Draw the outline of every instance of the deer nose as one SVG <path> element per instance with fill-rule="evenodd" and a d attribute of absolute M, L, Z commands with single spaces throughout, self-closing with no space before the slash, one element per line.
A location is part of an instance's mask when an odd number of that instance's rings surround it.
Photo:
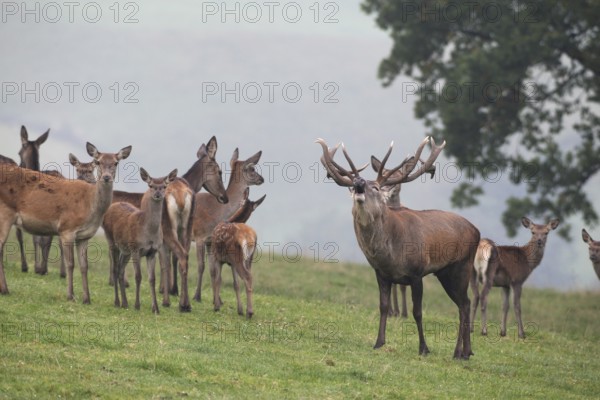
<path fill-rule="evenodd" d="M 358 177 L 354 179 L 353 183 L 355 192 L 360 194 L 365 192 L 366 181 L 362 178 L 360 177 Z"/>
<path fill-rule="evenodd" d="M 107 175 L 103 176 L 103 179 L 105 183 L 108 183 L 110 181 L 111 177 Z"/>
<path fill-rule="evenodd" d="M 227 204 L 229 200 L 227 195 L 225 194 L 220 196 L 219 196 L 217 200 L 222 204 Z"/>

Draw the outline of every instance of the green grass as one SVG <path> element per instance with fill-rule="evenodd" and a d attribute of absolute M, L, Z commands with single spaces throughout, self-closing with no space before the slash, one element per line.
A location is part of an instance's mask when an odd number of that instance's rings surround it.
<path fill-rule="evenodd" d="M 433 276 L 425 280 L 424 320 L 430 356 L 417 356 L 418 341 L 412 319 L 389 319 L 386 346 L 373 351 L 378 322 L 378 294 L 374 274 L 369 267 L 344 263 L 330 264 L 304 260 L 293 264 L 277 258 L 270 262 L 266 254 L 254 265 L 255 289 L 255 315 L 251 322 L 237 315 L 229 268 L 225 267 L 222 295 L 225 305 L 219 313 L 212 311 L 210 281 L 206 271 L 203 303 L 192 302 L 192 313 L 178 313 L 176 299 L 157 316 L 152 314 L 149 291 L 144 269 L 141 294 L 141 310 L 113 308 L 113 289 L 107 285 L 107 258 L 101 255 L 89 268 L 92 305 L 81 305 L 81 279 L 77 268 L 74 278 L 76 302 L 66 302 L 66 281 L 59 277 L 57 264 L 51 264 L 49 276 L 21 272 L 17 256 L 13 250 L 5 251 L 5 269 L 11 295 L 0 297 L 0 398 L 319 398 L 515 398 L 591 398 L 600 396 L 600 342 L 600 292 L 566 293 L 525 288 L 522 301 L 523 315 L 530 336 L 518 341 L 511 308 L 508 337 L 498 337 L 500 290 L 493 289 L 489 304 L 490 336 L 473 335 L 474 356 L 468 361 L 452 361 L 458 312 Z M 97 238 L 95 248 L 106 254 L 104 238 Z M 135 295 L 130 287 L 128 294 L 131 306 Z M 195 282 L 196 273 L 192 270 L 190 282 Z"/>

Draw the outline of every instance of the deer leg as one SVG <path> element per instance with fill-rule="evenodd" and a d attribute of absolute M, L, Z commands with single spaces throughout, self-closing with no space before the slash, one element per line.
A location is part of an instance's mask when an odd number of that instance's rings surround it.
<path fill-rule="evenodd" d="M 132 259 L 134 268 L 134 272 L 136 287 L 136 298 L 134 306 L 136 310 L 140 310 L 140 298 L 141 274 L 141 259 L 139 251 L 137 249 L 132 252 Z"/>
<path fill-rule="evenodd" d="M 246 315 L 248 319 L 251 319 L 253 315 L 253 303 L 252 299 L 253 289 L 253 281 L 251 271 L 251 257 L 249 260 L 245 260 L 240 263 L 241 268 L 237 271 L 244 281 L 246 291 L 247 303 L 247 307 Z M 239 313 L 241 304 L 238 304 L 238 314 L 243 315 L 243 313 Z M 237 274 L 234 270 L 234 276 Z"/>
<path fill-rule="evenodd" d="M 74 235 L 62 235 L 61 239 L 61 243 L 62 253 L 65 261 L 65 265 L 67 274 L 67 300 L 74 300 L 73 287 L 74 256 Z"/>
<path fill-rule="evenodd" d="M 215 311 L 219 311 L 222 304 L 220 297 L 221 275 L 222 264 L 211 256 L 210 263 L 210 268 L 211 282 L 213 290 L 213 302 Z"/>
<path fill-rule="evenodd" d="M 236 273 L 236 267 L 235 269 L 233 265 L 232 267 L 233 285 L 236 296 L 237 305 L 237 309 L 238 315 L 243 315 L 243 308 L 240 297 L 240 290 L 238 278 L 238 273 Z M 242 267 L 239 269 L 243 269 L 243 265 Z"/>
<path fill-rule="evenodd" d="M 119 251 L 117 247 L 113 243 L 109 241 L 108 246 L 109 246 L 110 268 L 110 274 L 112 279 L 114 290 L 114 306 L 119 308 L 121 304 L 119 298 L 119 287 L 118 283 L 120 267 L 118 263 L 119 259 Z"/>
<path fill-rule="evenodd" d="M 23 272 L 27 272 L 28 270 L 28 266 L 25 254 L 25 250 L 24 246 L 23 235 L 21 228 L 16 227 L 16 235 L 19 246 L 21 258 L 21 271 Z"/>
<path fill-rule="evenodd" d="M 51 248 L 53 237 L 51 236 L 34 236 L 34 243 L 36 247 L 39 247 L 39 252 L 41 255 L 41 259 L 38 260 L 38 251 L 36 248 L 36 256 L 35 265 L 34 269 L 36 273 L 44 275 L 48 273 L 48 265 L 49 255 Z"/>
<path fill-rule="evenodd" d="M 522 286 L 519 284 L 515 284 L 513 287 L 514 292 L 513 295 L 514 309 L 518 327 L 518 334 L 519 338 L 524 339 L 525 337 L 524 329 L 522 321 L 521 312 L 521 302 L 520 302 L 522 291 Z"/>
<path fill-rule="evenodd" d="M 422 280 L 420 277 L 419 279 L 415 279 L 411 285 L 411 294 L 413 305 L 413 316 L 417 325 L 418 332 L 419 338 L 419 355 L 426 355 L 430 352 L 427 346 L 424 335 L 422 323 L 422 307 L 423 287 Z"/>
<path fill-rule="evenodd" d="M 88 284 L 88 275 L 87 277 L 88 269 L 88 258 L 87 254 L 88 248 L 88 240 L 77 241 L 77 249 L 79 261 L 80 269 L 82 277 L 83 300 L 83 304 L 89 304 L 91 303 Z"/>
<path fill-rule="evenodd" d="M 66 270 L 64 258 L 61 241 L 60 237 L 58 237 L 59 246 L 60 262 L 60 276 L 61 278 L 65 278 L 66 276 Z"/>
<path fill-rule="evenodd" d="M 198 267 L 197 288 L 193 299 L 199 302 L 201 301 L 201 297 L 202 279 L 205 267 L 205 242 L 197 239 L 196 242 L 196 248 Z"/>
<path fill-rule="evenodd" d="M 188 280 L 188 254 L 182 254 L 178 259 L 178 263 L 180 272 L 181 280 L 181 289 L 179 307 L 180 312 L 191 312 L 191 307 L 189 299 Z"/>
<path fill-rule="evenodd" d="M 392 284 L 391 297 L 391 305 L 389 308 L 389 312 L 388 316 L 397 316 L 399 315 L 398 294 L 398 284 Z"/>
<path fill-rule="evenodd" d="M 6 219 L 0 222 L 0 294 L 5 295 L 9 293 L 4 271 L 4 246 L 12 225 L 12 221 Z"/>
<path fill-rule="evenodd" d="M 158 251 L 159 255 L 159 261 L 161 272 L 159 291 L 161 291 L 163 295 L 163 299 L 162 303 L 163 307 L 170 307 L 169 291 L 168 278 L 168 267 L 169 269 L 168 260 L 168 251 L 164 244 L 160 246 Z"/>
<path fill-rule="evenodd" d="M 128 303 L 126 293 L 125 276 L 125 272 L 126 266 L 129 261 L 131 254 L 125 254 L 119 251 L 119 255 L 117 260 L 118 268 L 118 281 L 115 280 L 115 286 L 118 285 L 121 293 L 121 307 L 125 309 L 128 308 Z M 117 277 L 114 278 L 117 279 Z"/>
<path fill-rule="evenodd" d="M 507 317 L 509 309 L 509 304 L 510 286 L 505 286 L 507 287 L 502 287 L 503 309 L 502 307 L 503 314 L 501 324 L 501 336 L 506 336 L 506 329 Z"/>
<path fill-rule="evenodd" d="M 483 288 L 481 294 L 481 308 L 482 328 L 482 332 L 481 330 L 482 335 L 487 335 L 487 310 L 488 296 L 492 287 L 493 277 L 491 279 L 484 277 Z"/>
<path fill-rule="evenodd" d="M 448 295 L 457 306 L 459 310 L 459 325 L 458 336 L 454 354 L 454 359 L 468 359 L 473 354 L 471 350 L 470 331 L 470 301 L 468 297 L 468 287 L 473 267 L 471 262 L 465 261 L 448 266 L 437 273 L 438 278 Z"/>
<path fill-rule="evenodd" d="M 377 338 L 376 342 L 374 346 L 375 349 L 379 348 L 385 344 L 385 335 L 387 319 L 389 308 L 389 304 L 391 288 L 391 283 L 383 278 L 377 270 L 376 275 L 379 288 L 380 296 L 380 318 L 379 329 Z"/>
<path fill-rule="evenodd" d="M 146 260 L 148 273 L 148 280 L 150 288 L 152 300 L 152 312 L 159 315 L 159 309 L 158 307 L 155 286 L 155 269 L 156 253 L 152 252 L 146 256 Z"/>
<path fill-rule="evenodd" d="M 470 283 L 471 289 L 473 296 L 473 301 L 471 305 L 471 310 L 472 312 L 470 324 L 470 332 L 474 332 L 474 324 L 476 317 L 480 297 L 479 290 L 478 276 L 475 270 L 473 270 L 471 276 Z"/>
<path fill-rule="evenodd" d="M 173 295 L 179 295 L 178 280 L 177 271 L 180 267 L 177 256 L 174 251 L 172 254 L 171 266 L 170 264 L 169 270 L 171 271 L 170 284 L 170 294 Z"/>
<path fill-rule="evenodd" d="M 401 317 L 406 319 L 408 314 L 407 313 L 407 309 L 406 290 L 406 285 L 400 285 L 401 297 L 402 306 Z"/>

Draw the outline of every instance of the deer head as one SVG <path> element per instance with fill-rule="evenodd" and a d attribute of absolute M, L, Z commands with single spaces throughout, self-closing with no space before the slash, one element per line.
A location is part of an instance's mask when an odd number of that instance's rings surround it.
<path fill-rule="evenodd" d="M 582 237 L 584 242 L 588 244 L 589 248 L 589 257 L 592 263 L 600 263 L 600 241 L 594 241 L 585 229 L 582 229 Z"/>
<path fill-rule="evenodd" d="M 164 199 L 167 186 L 177 177 L 177 169 L 175 169 L 168 174 L 168 176 L 160 178 L 154 178 L 150 177 L 148 173 L 144 168 L 140 168 L 140 175 L 143 181 L 147 183 L 149 188 L 150 194 L 150 198 L 154 201 L 161 201 Z"/>
<path fill-rule="evenodd" d="M 42 144 L 47 140 L 49 133 L 49 129 L 35 140 L 31 141 L 28 140 L 28 133 L 24 125 L 21 128 L 21 138 L 22 146 L 19 152 L 19 154 L 21 161 L 20 166 L 26 168 L 38 171 L 40 170 L 39 157 L 39 149 Z"/>
<path fill-rule="evenodd" d="M 75 167 L 76 173 L 76 179 L 82 180 L 88 183 L 95 184 L 96 180 L 95 171 L 96 167 L 95 162 L 81 163 L 76 156 L 70 153 L 69 158 L 70 163 Z"/>
<path fill-rule="evenodd" d="M 414 156 L 409 156 L 397 166 L 391 169 L 386 169 L 385 165 L 393 148 L 393 142 L 390 146 L 385 156 L 380 163 L 376 158 L 377 176 L 375 181 L 367 180 L 360 176 L 360 172 L 365 168 L 357 169 L 342 144 L 343 153 L 352 171 L 346 170 L 332 159 L 339 145 L 332 149 L 328 148 L 326 144 L 322 139 L 318 139 L 317 143 L 321 144 L 323 151 L 321 161 L 330 177 L 339 185 L 350 188 L 354 204 L 353 211 L 359 223 L 364 225 L 384 214 L 387 206 L 386 202 L 388 194 L 381 190 L 412 181 L 426 172 L 430 172 L 436 159 L 445 145 L 444 141 L 440 146 L 436 146 L 435 141 L 427 137 L 419 146 Z M 430 143 L 432 150 L 428 159 L 416 170 L 417 163 L 426 144 Z"/>
<path fill-rule="evenodd" d="M 257 172 L 255 168 L 259 161 L 263 151 L 259 151 L 255 154 L 244 161 L 239 161 L 239 151 L 237 147 L 233 153 L 230 162 L 230 166 L 233 174 L 238 169 L 242 176 L 237 179 L 241 179 L 248 185 L 260 185 L 264 182 L 264 178 Z"/>
<path fill-rule="evenodd" d="M 197 152 L 198 162 L 202 163 L 206 178 L 202 186 L 210 193 L 214 195 L 220 203 L 228 203 L 228 197 L 222 179 L 222 172 L 215 158 L 217 149 L 217 141 L 214 135 L 205 146 L 203 143 Z M 192 188 L 197 191 L 201 188 Z"/>
<path fill-rule="evenodd" d="M 547 224 L 536 224 L 534 223 L 526 217 L 522 217 L 522 222 L 523 226 L 531 231 L 532 235 L 530 243 L 536 246 L 538 250 L 543 250 L 545 247 L 549 231 L 556 229 L 560 222 L 557 218 L 552 220 Z"/>
<path fill-rule="evenodd" d="M 86 142 L 86 149 L 89 155 L 94 158 L 93 162 L 97 169 L 97 180 L 105 184 L 112 184 L 113 183 L 119 161 L 127 158 L 130 154 L 132 147 L 128 146 L 123 148 L 117 153 L 100 153 L 93 144 Z"/>

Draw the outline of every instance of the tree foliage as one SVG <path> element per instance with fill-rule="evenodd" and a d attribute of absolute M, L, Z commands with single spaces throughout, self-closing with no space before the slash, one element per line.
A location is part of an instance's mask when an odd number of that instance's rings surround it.
<path fill-rule="evenodd" d="M 459 164 L 473 168 L 475 179 L 460 185 L 451 198 L 454 206 L 474 206 L 485 187 L 485 169 L 491 165 L 508 173 L 512 182 L 522 188 L 522 197 L 509 197 L 502 219 L 510 236 L 516 234 L 521 216 L 528 215 L 538 218 L 565 217 L 580 214 L 586 224 L 596 225 L 599 217 L 583 188 L 600 167 L 600 0 L 497 0 L 493 1 L 433 0 L 363 0 L 363 11 L 376 16 L 376 23 L 391 36 L 393 43 L 390 53 L 380 64 L 378 74 L 384 86 L 391 85 L 400 74 L 411 79 L 401 83 L 404 95 L 417 95 L 415 111 L 417 117 L 423 119 L 431 134 L 447 138 L 446 154 L 456 158 Z M 560 233 L 568 238 L 568 224 Z"/>

